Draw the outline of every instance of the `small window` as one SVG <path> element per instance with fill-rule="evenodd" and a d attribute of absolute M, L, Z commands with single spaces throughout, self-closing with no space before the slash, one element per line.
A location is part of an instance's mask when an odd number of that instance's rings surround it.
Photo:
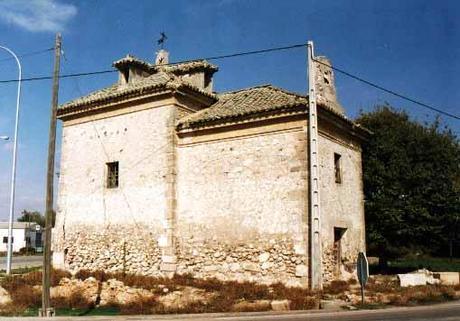
<path fill-rule="evenodd" d="M 341 163 L 341 155 L 336 153 L 334 153 L 334 166 L 335 182 L 339 184 L 342 183 Z"/>
<path fill-rule="evenodd" d="M 117 188 L 119 185 L 119 162 L 109 162 L 111 163 L 107 163 L 107 188 Z"/>
<path fill-rule="evenodd" d="M 3 243 L 7 244 L 8 242 L 8 238 L 9 237 L 5 236 L 3 238 Z M 12 243 L 14 243 L 14 237 L 11 237 Z"/>

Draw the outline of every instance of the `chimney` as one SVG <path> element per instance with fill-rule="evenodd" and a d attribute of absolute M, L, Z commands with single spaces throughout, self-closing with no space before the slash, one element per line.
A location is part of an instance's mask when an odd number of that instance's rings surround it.
<path fill-rule="evenodd" d="M 160 49 L 157 53 L 157 55 L 155 61 L 155 65 L 164 65 L 169 63 L 169 52 L 163 49 Z"/>
<path fill-rule="evenodd" d="M 318 103 L 324 104 L 338 113 L 344 115 L 345 111 L 338 101 L 336 93 L 334 74 L 331 67 L 331 63 L 327 57 L 323 56 L 318 56 L 314 58 L 320 62 L 316 62 L 316 75 L 315 79 L 316 89 L 316 95 Z"/>

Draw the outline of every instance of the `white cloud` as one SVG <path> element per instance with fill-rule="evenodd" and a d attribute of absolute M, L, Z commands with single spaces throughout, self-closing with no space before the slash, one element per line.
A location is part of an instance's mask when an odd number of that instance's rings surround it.
<path fill-rule="evenodd" d="M 69 4 L 59 3 L 59 0 L 0 0 L 0 19 L 4 22 L 18 26 L 28 31 L 37 32 L 53 32 L 62 31 L 65 27 L 66 23 L 77 14 L 77 10 L 76 6 Z"/>

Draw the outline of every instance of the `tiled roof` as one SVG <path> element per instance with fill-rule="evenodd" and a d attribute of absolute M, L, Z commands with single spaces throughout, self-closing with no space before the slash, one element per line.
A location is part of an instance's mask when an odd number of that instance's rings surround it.
<path fill-rule="evenodd" d="M 171 72 L 175 74 L 181 74 L 189 72 L 195 70 L 208 70 L 214 72 L 218 71 L 218 67 L 212 64 L 205 60 L 194 60 L 186 62 L 175 63 L 171 63 L 163 65 L 155 65 L 140 59 L 132 55 L 128 54 L 127 56 L 123 58 L 113 62 L 113 67 L 120 68 L 125 65 L 136 65 L 147 71 L 153 72 L 160 71 Z"/>
<path fill-rule="evenodd" d="M 294 93 L 269 85 L 262 85 L 231 92 L 223 93 L 218 96 L 218 101 L 209 107 L 193 114 L 187 116 L 179 120 L 177 124 L 178 130 L 196 129 L 205 127 L 223 122 L 238 122 L 245 119 L 250 116 L 268 112 L 306 112 L 308 104 L 308 97 Z M 355 123 L 344 115 L 332 107 L 322 103 L 318 103 L 319 111 L 325 110 L 346 122 L 354 128 L 370 134 L 368 130 Z"/>
<path fill-rule="evenodd" d="M 215 95 L 206 92 L 186 82 L 182 81 L 176 76 L 170 73 L 163 72 L 159 72 L 147 77 L 136 81 L 132 83 L 121 85 L 117 83 L 103 89 L 91 93 L 85 96 L 76 99 L 59 106 L 58 115 L 63 114 L 68 110 L 78 107 L 86 106 L 94 104 L 99 104 L 114 100 L 128 98 L 145 94 L 159 90 L 172 90 L 186 87 L 200 94 L 212 98 L 216 98 Z"/>
<path fill-rule="evenodd" d="M 218 123 L 222 120 L 228 121 L 233 119 L 237 121 L 251 115 L 269 112 L 298 111 L 299 107 L 306 111 L 308 104 L 308 97 L 286 91 L 271 85 L 263 85 L 221 94 L 217 96 L 202 90 L 180 79 L 179 75 L 195 70 L 208 70 L 214 73 L 218 68 L 204 60 L 157 66 L 130 55 L 114 62 L 113 66 L 120 69 L 125 65 L 136 65 L 152 75 L 130 83 L 121 85 L 117 83 L 59 106 L 58 117 L 76 111 L 83 107 L 90 107 L 114 101 L 120 101 L 156 92 L 167 90 L 176 90 L 182 88 L 187 88 L 199 94 L 217 101 L 209 107 L 180 119 L 177 124 L 178 130 L 205 127 L 212 123 Z M 338 112 L 332 107 L 319 102 L 318 107 L 331 112 L 354 127 L 360 127 L 355 124 L 344 115 Z"/>
<path fill-rule="evenodd" d="M 204 123 L 226 119 L 241 117 L 247 115 L 262 112 L 280 110 L 284 110 L 293 107 L 303 105 L 307 106 L 308 102 L 306 97 L 283 90 L 270 85 L 264 85 L 236 91 L 220 94 L 216 103 L 205 109 L 181 119 L 178 123 L 178 127 L 184 129 L 186 128 L 199 127 Z"/>
<path fill-rule="evenodd" d="M 100 103 L 111 99 L 128 95 L 135 93 L 141 93 L 144 91 L 158 87 L 165 86 L 168 82 L 172 81 L 172 76 L 164 72 L 160 72 L 135 82 L 123 85 L 116 83 L 108 87 L 91 93 L 85 96 L 76 99 L 59 106 L 59 110 L 62 111 L 72 107 L 76 107 L 96 103 Z"/>
<path fill-rule="evenodd" d="M 157 66 L 148 62 L 142 60 L 131 55 L 127 56 L 112 63 L 115 68 L 121 69 L 125 66 L 138 66 L 151 75 L 142 79 L 139 79 L 135 82 L 122 85 L 116 83 L 106 88 L 94 92 L 66 103 L 59 106 L 58 115 L 64 114 L 70 109 L 107 102 L 113 100 L 127 98 L 138 95 L 145 94 L 156 90 L 175 89 L 186 87 L 200 94 L 211 98 L 216 99 L 215 95 L 207 92 L 196 87 L 185 81 L 181 81 L 177 75 L 200 69 L 207 70 L 214 72 L 218 70 L 217 66 L 211 64 L 204 60 L 199 60 L 182 63 L 162 65 Z"/>
<path fill-rule="evenodd" d="M 136 65 L 142 67 L 142 69 L 148 70 L 152 70 L 152 72 L 155 68 L 155 65 L 151 64 L 136 57 L 132 55 L 128 54 L 127 56 L 118 60 L 113 62 L 112 66 L 116 68 L 120 68 L 125 65 Z"/>
<path fill-rule="evenodd" d="M 195 60 L 197 61 L 192 61 L 181 63 L 164 65 L 164 66 L 160 65 L 156 68 L 162 69 L 166 71 L 176 73 L 178 74 L 190 72 L 190 71 L 202 69 L 203 70 L 209 70 L 213 72 L 214 72 L 218 71 L 218 67 L 210 63 L 205 60 Z"/>

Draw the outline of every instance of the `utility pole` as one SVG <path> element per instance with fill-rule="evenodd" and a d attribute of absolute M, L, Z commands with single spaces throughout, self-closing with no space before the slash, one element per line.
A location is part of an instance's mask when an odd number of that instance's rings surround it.
<path fill-rule="evenodd" d="M 309 174 L 309 184 L 310 198 L 309 202 L 310 216 L 310 245 L 311 287 L 314 289 L 322 289 L 322 261 L 321 238 L 320 203 L 320 197 L 319 168 L 318 145 L 318 121 L 316 99 L 315 72 L 316 71 L 314 59 L 314 46 L 312 41 L 308 41 L 307 47 L 308 55 L 308 82 L 309 90 L 308 97 L 309 101 L 308 112 L 308 130 Z"/>
<path fill-rule="evenodd" d="M 52 225 L 53 203 L 54 181 L 55 150 L 56 140 L 56 118 L 58 102 L 59 78 L 60 65 L 61 47 L 61 34 L 57 32 L 55 43 L 55 57 L 52 92 L 51 112 L 49 134 L 48 158 L 47 169 L 46 202 L 45 229 L 45 238 L 43 263 L 42 286 L 42 308 L 40 312 L 40 316 L 49 317 L 54 315 L 54 311 L 50 306 L 50 290 L 51 268 L 51 233 Z"/>

